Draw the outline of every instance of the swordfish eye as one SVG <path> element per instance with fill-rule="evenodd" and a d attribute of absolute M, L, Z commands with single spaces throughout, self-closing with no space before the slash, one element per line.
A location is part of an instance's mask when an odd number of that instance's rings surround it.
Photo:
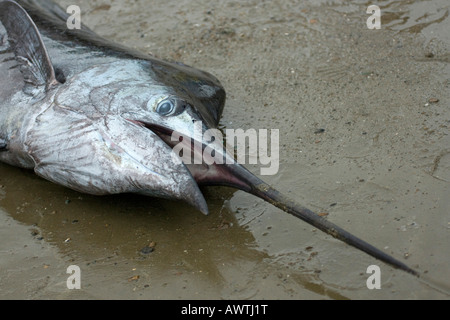
<path fill-rule="evenodd" d="M 175 102 L 171 99 L 167 99 L 162 101 L 157 105 L 156 112 L 163 116 L 169 116 L 173 114 L 175 110 Z"/>

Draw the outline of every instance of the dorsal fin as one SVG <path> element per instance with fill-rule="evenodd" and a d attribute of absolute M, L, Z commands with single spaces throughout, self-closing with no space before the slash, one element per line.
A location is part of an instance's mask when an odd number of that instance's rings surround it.
<path fill-rule="evenodd" d="M 0 21 L 5 28 L 7 33 L 9 42 L 21 67 L 20 69 L 24 77 L 26 84 L 35 88 L 43 88 L 47 89 L 58 83 L 55 76 L 55 72 L 52 64 L 40 34 L 35 24 L 26 11 L 18 4 L 14 1 L 6 0 L 0 2 Z M 25 87 L 25 91 L 30 88 Z"/>

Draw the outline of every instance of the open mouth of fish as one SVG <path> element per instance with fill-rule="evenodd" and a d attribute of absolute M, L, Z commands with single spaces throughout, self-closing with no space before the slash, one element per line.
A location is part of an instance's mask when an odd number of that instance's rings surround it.
<path fill-rule="evenodd" d="M 255 177 L 233 159 L 233 164 L 216 164 L 218 163 L 206 164 L 204 160 L 201 164 L 187 163 L 183 163 L 187 168 L 198 185 L 204 186 L 223 185 L 236 188 L 248 192 L 251 190 L 251 184 L 248 180 Z M 191 154 L 189 155 L 190 159 L 203 159 L 203 152 L 207 145 L 203 142 L 194 140 L 193 138 L 180 135 L 179 140 L 173 139 L 174 135 L 174 130 L 157 124 L 149 123 L 143 121 L 129 120 L 132 122 L 152 131 L 155 134 L 172 149 L 181 142 L 186 147 L 182 150 L 190 150 Z M 224 147 L 220 146 L 218 142 L 215 146 L 214 151 L 223 153 L 226 157 L 226 151 Z"/>

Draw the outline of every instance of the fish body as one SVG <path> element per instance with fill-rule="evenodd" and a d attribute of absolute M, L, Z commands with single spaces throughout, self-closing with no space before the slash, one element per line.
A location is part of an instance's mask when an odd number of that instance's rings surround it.
<path fill-rule="evenodd" d="M 204 213 L 208 213 L 207 203 L 199 189 L 200 185 L 226 185 L 248 192 L 301 219 L 332 236 L 393 266 L 418 276 L 420 274 L 394 258 L 286 197 L 241 166 L 224 148 L 220 140 L 206 144 L 195 139 L 196 124 L 200 123 L 202 132 L 217 127 L 225 104 L 225 90 L 217 79 L 211 74 L 180 63 L 163 61 L 110 42 L 98 36 L 84 25 L 78 30 L 67 30 L 67 16 L 64 10 L 49 0 L 26 0 L 20 1 L 0 0 L 0 160 L 11 165 L 34 170 L 40 176 L 50 181 L 84 193 L 99 195 L 129 192 L 186 201 Z M 201 157 L 200 163 L 188 164 L 173 153 L 174 147 L 182 141 L 193 155 L 201 154 L 208 147 L 225 161 L 211 164 Z M 173 139 L 174 132 L 183 139 Z"/>

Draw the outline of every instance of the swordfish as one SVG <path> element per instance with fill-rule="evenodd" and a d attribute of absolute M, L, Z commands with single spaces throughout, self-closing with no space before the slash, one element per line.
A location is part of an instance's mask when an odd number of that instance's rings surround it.
<path fill-rule="evenodd" d="M 209 209 L 199 186 L 229 186 L 250 193 L 299 218 L 326 233 L 394 267 L 418 276 L 419 272 L 286 197 L 254 175 L 235 160 L 233 155 L 226 152 L 221 142 L 208 144 L 195 140 L 195 125 L 200 123 L 202 133 L 218 126 L 225 103 L 226 92 L 218 79 L 209 73 L 180 63 L 161 60 L 111 42 L 97 35 L 83 24 L 80 29 L 71 30 L 67 28 L 68 13 L 56 4 L 49 0 L 0 1 L 0 161 L 11 165 L 34 170 L 40 177 L 80 192 L 96 195 L 132 193 L 185 201 L 207 215 Z M 182 157 L 173 157 L 174 146 L 183 141 L 191 153 L 197 155 L 207 147 L 213 148 L 215 154 L 227 159 L 223 163 L 206 161 L 195 164 L 184 163 Z M 182 138 L 174 142 L 173 136 L 175 132 Z"/>

